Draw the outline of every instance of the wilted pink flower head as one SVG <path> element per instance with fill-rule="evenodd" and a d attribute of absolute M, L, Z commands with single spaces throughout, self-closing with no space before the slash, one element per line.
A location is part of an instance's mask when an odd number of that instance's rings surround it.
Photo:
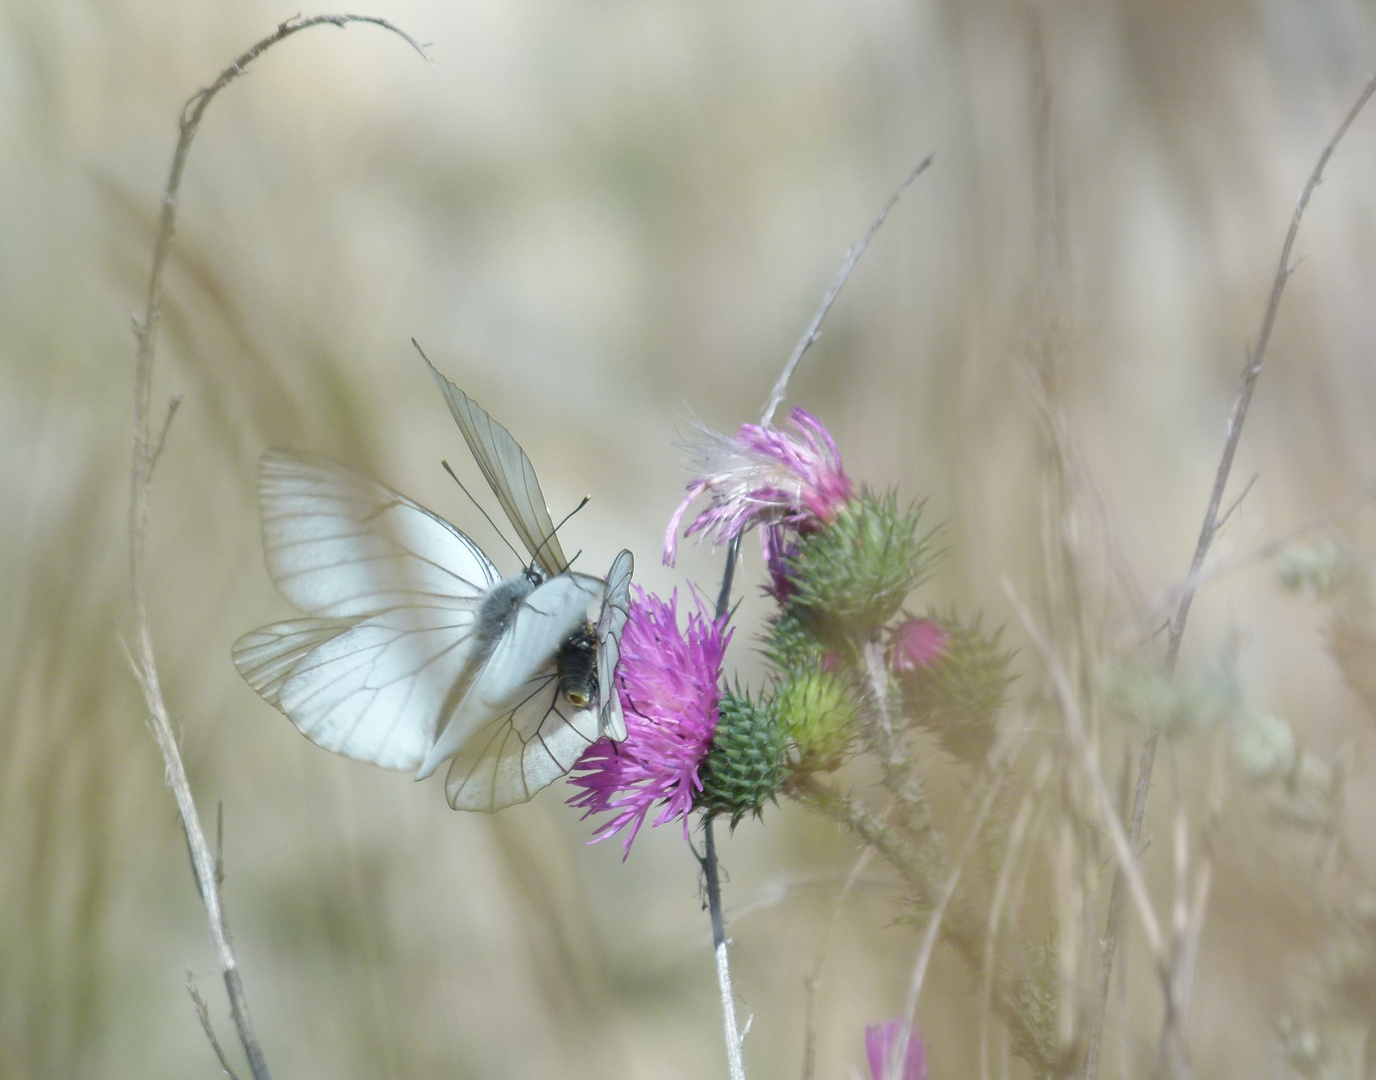
<path fill-rule="evenodd" d="M 897 1018 L 880 1025 L 866 1027 L 866 1043 L 867 1055 L 873 1080 L 926 1080 L 925 1052 L 923 1044 L 905 1018 Z M 907 1044 L 899 1071 L 899 1063 L 896 1059 L 899 1044 L 906 1032 Z"/>
<path fill-rule="evenodd" d="M 789 414 L 787 429 L 745 423 L 734 438 L 703 427 L 700 439 L 689 447 L 697 474 L 688 486 L 687 495 L 670 520 L 665 542 L 664 563 L 672 566 L 676 558 L 678 530 L 693 500 L 706 492 L 711 503 L 683 530 L 686 536 L 701 532 L 715 544 L 724 544 L 750 527 L 784 525 L 804 534 L 830 523 L 853 494 L 853 484 L 843 470 L 838 449 L 826 428 L 811 414 L 796 406 Z"/>
<path fill-rule="evenodd" d="M 701 785 L 699 770 L 707 755 L 718 722 L 722 663 L 729 636 L 724 622 L 711 619 L 696 596 L 697 610 L 688 614 L 686 632 L 678 629 L 675 593 L 668 602 L 638 589 L 622 634 L 616 681 L 626 720 L 627 738 L 618 743 L 603 738 L 587 749 L 575 765 L 569 781 L 583 790 L 568 803 L 585 808 L 584 818 L 599 812 L 616 812 L 594 835 L 594 843 L 629 827 L 623 845 L 625 856 L 651 810 L 659 803 L 664 808 L 652 824 L 656 827 L 681 816 L 687 838 L 688 816 Z"/>
<path fill-rule="evenodd" d="M 893 632 L 891 642 L 891 665 L 894 672 L 900 675 L 921 672 L 935 664 L 945 653 L 950 641 L 950 633 L 934 620 L 909 616 Z"/>

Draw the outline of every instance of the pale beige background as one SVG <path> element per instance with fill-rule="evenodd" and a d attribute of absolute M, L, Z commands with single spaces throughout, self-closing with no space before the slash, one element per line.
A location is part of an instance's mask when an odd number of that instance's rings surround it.
<path fill-rule="evenodd" d="M 408 339 L 511 428 L 533 457 L 556 515 L 590 493 L 565 542 L 595 568 L 629 545 L 648 588 L 713 582 L 718 562 L 693 548 L 671 573 L 655 557 L 684 477 L 675 444 L 697 420 L 728 429 L 754 416 L 844 252 L 913 163 L 937 155 L 859 267 L 792 394 L 831 425 L 855 478 L 927 501 L 953 552 L 926 596 L 1007 620 L 1004 579 L 1031 590 L 1039 572 L 1033 410 L 1021 365 L 1051 285 L 1061 300 L 1064 408 L 1124 563 L 1149 597 L 1185 571 L 1238 372 L 1257 325 L 1295 193 L 1373 61 L 1373 6 L 1354 0 L 1219 0 L 1019 3 L 988 0 L 371 0 L 356 9 L 389 17 L 431 45 L 432 67 L 381 31 L 316 29 L 281 46 L 212 106 L 187 171 L 154 399 L 184 396 L 155 483 L 151 538 L 155 640 L 202 812 L 224 802 L 227 903 L 263 1045 L 277 1077 L 717 1077 L 725 1074 L 711 961 L 694 864 L 676 828 L 644 833 L 627 863 L 562 804 L 563 786 L 494 819 L 453 814 L 439 790 L 318 752 L 240 682 L 227 655 L 237 634 L 288 613 L 261 567 L 252 463 L 271 444 L 332 453 L 491 539 L 437 464 L 472 465 Z M 125 534 L 133 337 L 179 104 L 239 50 L 297 9 L 263 3 L 7 2 L 0 7 L 0 1077 L 216 1076 L 183 986 L 188 968 L 231 1033 L 176 817 L 120 643 L 129 634 Z M 1372 482 L 1376 405 L 1376 114 L 1360 121 L 1316 197 L 1237 471 L 1261 477 L 1222 542 L 1236 553 L 1351 499 Z M 722 845 L 752 1076 L 798 1075 L 805 975 L 855 848 L 824 823 L 786 806 Z M 1270 1061 L 1269 1021 L 1304 984 L 1303 940 L 1288 928 L 1304 899 L 1278 887 L 1266 835 L 1245 834 L 1223 861 L 1199 994 L 1199 1075 L 1256 1076 Z M 1230 579 L 1199 604 L 1186 652 L 1207 659 L 1239 628 L 1247 692 L 1325 753 L 1366 731 L 1322 646 L 1319 607 L 1282 593 L 1265 566 Z M 824 972 L 819 1076 L 844 1078 L 862 1066 L 861 1028 L 896 1012 L 917 938 L 876 872 L 843 911 Z M 973 1075 L 970 978 L 941 952 L 921 1014 L 935 1079 Z M 758 566 L 752 553 L 733 661 L 752 676 Z M 1353 791 L 1351 837 L 1370 860 L 1370 784 Z M 1051 93 L 1050 170 L 1034 157 L 1037 102 Z M 1061 225 L 1038 227 L 1038 201 Z"/>

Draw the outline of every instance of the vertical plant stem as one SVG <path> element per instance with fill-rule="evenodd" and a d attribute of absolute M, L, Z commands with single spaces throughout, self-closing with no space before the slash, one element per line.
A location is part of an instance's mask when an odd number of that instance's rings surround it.
<path fill-rule="evenodd" d="M 704 851 L 699 861 L 703 871 L 713 938 L 714 955 L 722 1005 L 724 1030 L 731 1080 L 745 1080 L 742 1045 L 736 1017 L 721 896 L 719 862 L 716 851 L 713 820 L 710 815 L 704 818 Z M 735 570 L 738 560 L 741 538 L 737 534 L 729 545 L 716 607 L 716 620 L 721 621 L 728 614 Z"/>
<path fill-rule="evenodd" d="M 1219 528 L 1221 507 L 1249 406 L 1261 371 L 1284 291 L 1293 270 L 1292 253 L 1303 215 L 1333 153 L 1376 90 L 1376 74 L 1372 75 L 1321 153 L 1296 202 L 1283 245 L 1256 343 L 1250 352 L 1229 417 L 1223 450 L 1185 585 L 1169 627 L 1166 661 L 1167 674 L 1174 673 L 1188 616 L 1202 576 L 1203 564 Z M 1106 1001 L 1120 932 L 1124 889 L 1123 868 L 1120 863 L 1115 869 L 1110 895 L 1108 919 L 1101 949 L 1097 983 L 1097 1001 Z M 1153 730 L 1145 739 L 1139 757 L 1136 785 L 1127 839 L 1134 857 L 1140 855 L 1143 825 L 1159 736 Z M 1097 1080 L 1098 1048 L 1102 1037 L 1103 1008 L 1091 1029 L 1089 1051 L 1086 1058 L 1085 1080 Z M 1167 1003 L 1167 1013 L 1171 1016 L 1171 1003 Z"/>
<path fill-rule="evenodd" d="M 719 877 L 719 865 L 716 852 L 712 817 L 704 820 L 704 853 L 701 862 L 706 881 L 706 889 L 718 980 L 721 996 L 729 1069 L 732 1080 L 745 1080 L 741 1040 L 736 1017 L 733 991 L 730 973 Z"/>

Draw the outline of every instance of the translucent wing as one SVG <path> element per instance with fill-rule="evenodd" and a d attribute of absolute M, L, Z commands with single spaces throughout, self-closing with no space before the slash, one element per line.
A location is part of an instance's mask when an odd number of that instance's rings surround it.
<path fill-rule="evenodd" d="M 335 634 L 300 657 L 277 683 L 274 702 L 309 740 L 330 751 L 387 768 L 412 771 L 421 764 L 434 741 L 441 719 L 450 713 L 467 684 L 469 665 L 479 639 L 472 608 L 438 605 L 426 607 L 410 606 L 379 613 Z"/>
<path fill-rule="evenodd" d="M 317 647 L 349 629 L 352 624 L 349 620 L 298 619 L 267 626 L 245 634 L 236 641 L 232 649 L 233 660 L 240 673 L 253 689 L 272 705 L 280 709 L 279 692 L 297 662 Z"/>
<path fill-rule="evenodd" d="M 452 808 L 490 812 L 525 801 L 570 770 L 586 748 L 598 738 L 598 715 L 592 708 L 576 709 L 560 696 L 555 666 L 551 662 L 528 681 L 525 694 L 511 707 L 472 736 L 453 759 L 446 778 L 446 795 Z"/>
<path fill-rule="evenodd" d="M 258 471 L 265 555 L 269 574 L 283 596 L 302 612 L 313 616 L 357 619 L 401 605 L 423 603 L 436 598 L 447 604 L 457 599 L 476 605 L 499 576 L 493 564 L 469 538 L 443 519 L 387 487 L 322 458 L 274 450 L 263 456 Z"/>
<path fill-rule="evenodd" d="M 475 402 L 435 369 L 426 358 L 427 363 L 474 457 L 511 523 L 534 560 L 551 578 L 564 572 L 569 564 L 563 553 L 531 462 L 510 433 Z"/>
<path fill-rule="evenodd" d="M 607 576 L 604 601 L 597 628 L 598 649 L 597 670 L 600 701 L 598 713 L 598 733 L 617 741 L 625 739 L 627 733 L 621 704 L 614 680 L 620 654 L 620 637 L 629 613 L 631 579 L 633 568 L 632 552 L 623 549 L 615 559 Z"/>
<path fill-rule="evenodd" d="M 427 776 L 497 718 L 508 714 L 515 704 L 531 697 L 531 680 L 542 678 L 561 646 L 577 629 L 586 624 L 589 608 L 602 602 L 604 583 L 595 577 L 571 572 L 559 575 L 539 586 L 521 601 L 518 609 L 463 692 L 445 726 L 418 769 L 417 780 Z"/>

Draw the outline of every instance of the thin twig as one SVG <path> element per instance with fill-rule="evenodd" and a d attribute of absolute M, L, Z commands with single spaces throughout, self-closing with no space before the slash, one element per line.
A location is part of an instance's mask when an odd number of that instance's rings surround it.
<path fill-rule="evenodd" d="M 1040 796 L 1052 771 L 1052 757 L 1047 753 L 1039 762 L 1034 773 L 1033 784 L 1022 801 L 1009 832 L 1003 859 L 990 904 L 982 979 L 980 1019 L 980 1080 L 989 1080 L 988 1041 L 988 1025 L 995 979 L 999 929 L 1010 892 L 1017 857 L 1035 815 L 1045 805 Z"/>
<path fill-rule="evenodd" d="M 231 1066 L 214 1030 L 210 1017 L 208 1007 L 195 984 L 192 974 L 188 970 L 187 979 L 187 988 L 203 1030 L 226 1076 L 233 1080 L 239 1080 Z"/>
<path fill-rule="evenodd" d="M 1166 940 L 1149 895 L 1136 853 L 1131 847 L 1089 740 L 1077 697 L 1063 664 L 1015 591 L 1006 585 L 1005 592 L 1023 628 L 1045 664 L 1078 761 L 1094 795 L 1102 824 L 1114 847 L 1132 898 L 1138 910 L 1150 951 L 1159 964 L 1164 963 Z"/>
<path fill-rule="evenodd" d="M 170 400 L 161 430 L 151 454 L 149 465 L 150 476 L 162 454 L 170 428 L 182 401 L 182 395 L 176 395 Z"/>
<path fill-rule="evenodd" d="M 1166 659 L 1167 674 L 1175 669 L 1190 609 L 1202 576 L 1203 565 L 1220 525 L 1219 513 L 1247 413 L 1286 286 L 1294 267 L 1290 258 L 1303 215 L 1329 161 L 1353 122 L 1376 92 L 1376 76 L 1374 72 L 1322 152 L 1297 201 L 1283 245 L 1257 340 L 1242 374 L 1241 384 L 1230 413 L 1223 450 L 1191 563 L 1169 631 Z M 1136 785 L 1128 835 L 1133 852 L 1139 852 L 1159 734 L 1154 730 L 1145 737 L 1139 756 Z M 1108 993 L 1120 930 L 1123 881 L 1122 863 L 1114 871 L 1108 915 L 1098 973 L 1098 997 L 1103 1001 Z M 1085 1080 L 1095 1080 L 1098 1046 L 1102 1029 L 1102 1016 L 1091 1032 Z"/>
<path fill-rule="evenodd" d="M 1258 338 L 1243 372 L 1241 385 L 1229 418 L 1224 447 L 1188 577 L 1198 575 L 1219 526 L 1219 512 L 1254 389 L 1263 366 L 1266 352 L 1285 288 L 1293 269 L 1291 258 L 1294 243 L 1305 211 L 1313 193 L 1321 181 L 1325 167 L 1343 137 L 1376 90 L 1376 74 L 1372 75 L 1333 136 L 1325 146 L 1297 201 L 1285 239 Z M 1167 669 L 1174 669 L 1194 593 L 1188 590 L 1181 598 L 1171 629 L 1167 652 Z"/>
<path fill-rule="evenodd" d="M 906 190 L 933 162 L 934 154 L 924 159 L 899 185 L 860 241 L 849 249 L 811 322 L 796 346 L 777 381 L 762 415 L 761 425 L 768 425 L 786 394 L 789 382 L 804 354 L 819 338 L 821 324 L 854 268 L 896 204 Z"/>
<path fill-rule="evenodd" d="M 822 970 L 838 918 L 845 902 L 874 854 L 874 847 L 866 846 L 862 850 L 835 901 L 812 967 L 804 980 L 806 991 L 804 1049 L 801 1080 L 813 1080 L 815 1072 L 817 1014 L 817 1005 L 820 994 Z"/>
<path fill-rule="evenodd" d="M 149 422 L 155 342 L 161 313 L 162 280 L 174 239 L 179 190 L 191 144 L 206 109 L 219 91 L 243 74 L 248 65 L 276 43 L 304 29 L 321 24 L 343 27 L 352 22 L 371 23 L 400 36 L 424 56 L 424 50 L 415 40 L 384 19 L 346 14 L 296 18 L 280 23 L 275 31 L 238 56 L 212 83 L 188 98 L 179 117 L 179 135 L 162 200 L 143 317 L 135 323 L 134 418 L 129 523 L 133 613 L 137 635 L 134 656 L 137 677 L 150 713 L 154 735 L 165 764 L 166 783 L 172 788 L 190 847 L 196 883 L 206 910 L 217 960 L 225 982 L 235 1026 L 255 1080 L 268 1080 L 269 1072 L 253 1028 L 235 954 L 229 938 L 216 879 L 216 861 L 209 848 L 193 798 L 159 681 L 148 613 L 148 573 L 146 563 L 146 534 L 152 472 L 162 440 L 154 442 Z"/>
<path fill-rule="evenodd" d="M 1204 568 L 1197 574 L 1165 590 L 1150 604 L 1148 616 L 1143 622 L 1154 627 L 1168 625 L 1161 622 L 1165 611 L 1188 591 L 1197 591 L 1207 585 L 1276 556 L 1307 533 L 1339 523 L 1371 503 L 1376 496 L 1376 492 L 1366 491 L 1339 508 L 1302 522 L 1275 537 L 1239 555 Z"/>
<path fill-rule="evenodd" d="M 704 851 L 699 861 L 703 871 L 713 937 L 713 943 L 723 1014 L 724 1035 L 726 1041 L 729 1067 L 732 1080 L 745 1080 L 742 1039 L 736 1015 L 721 897 L 719 863 L 716 852 L 713 821 L 710 815 L 704 819 Z M 740 536 L 736 535 L 729 544 L 715 614 L 718 623 L 725 618 L 730 608 L 731 591 L 740 548 Z"/>
<path fill-rule="evenodd" d="M 995 774 L 989 777 L 987 791 L 944 886 L 940 897 L 929 917 L 911 979 L 903 1015 L 908 1018 L 882 1067 L 882 1080 L 896 1080 L 903 1075 L 903 1066 L 907 1059 L 908 1046 L 916 1020 L 916 1011 L 929 963 L 939 938 L 943 921 L 969 859 L 974 852 L 988 816 L 1019 753 L 1028 731 L 1024 728 L 1015 747 L 1003 761 Z"/>

